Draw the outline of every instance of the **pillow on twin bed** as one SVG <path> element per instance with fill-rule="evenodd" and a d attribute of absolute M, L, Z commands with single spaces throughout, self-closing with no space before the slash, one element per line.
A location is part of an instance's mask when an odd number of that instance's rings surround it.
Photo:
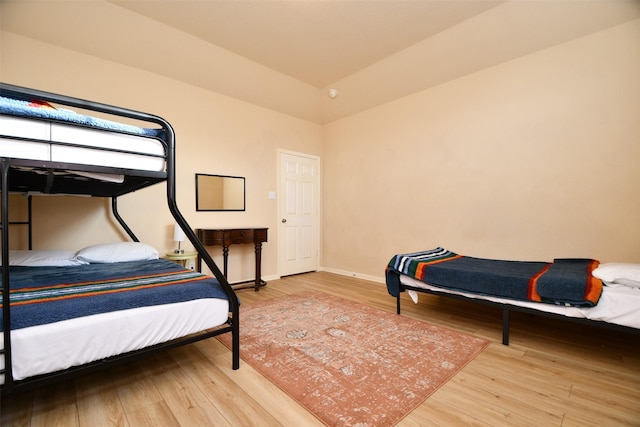
<path fill-rule="evenodd" d="M 9 250 L 9 266 L 16 266 L 39 267 L 58 267 L 82 265 L 87 264 L 87 262 L 77 259 L 75 251 L 51 250 Z"/>
<path fill-rule="evenodd" d="M 592 274 L 607 284 L 616 284 L 640 288 L 640 264 L 620 263 L 604 263 L 606 264 L 601 264 L 594 270 Z"/>
<path fill-rule="evenodd" d="M 118 243 L 113 243 L 99 244 L 86 247 L 77 252 L 76 256 L 78 260 L 88 263 L 107 263 L 135 261 L 159 259 L 159 255 L 157 250 L 151 246 L 140 242 L 120 242 Z"/>

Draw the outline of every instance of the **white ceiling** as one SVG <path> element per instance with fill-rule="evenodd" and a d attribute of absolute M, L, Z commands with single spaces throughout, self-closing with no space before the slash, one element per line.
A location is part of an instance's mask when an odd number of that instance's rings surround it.
<path fill-rule="evenodd" d="M 324 87 L 477 14 L 497 5 L 499 1 L 418 1 L 414 0 L 334 1 L 127 1 L 111 0 L 113 3 L 163 23 L 319 88 Z"/>
<path fill-rule="evenodd" d="M 640 17 L 640 0 L 513 0 L 509 1 L 465 0 L 103 0 L 67 1 L 1 0 L 1 28 L 13 33 L 152 72 L 308 120 L 325 123 L 476 71 Z M 326 96 L 330 86 L 339 90 L 335 101 Z"/>

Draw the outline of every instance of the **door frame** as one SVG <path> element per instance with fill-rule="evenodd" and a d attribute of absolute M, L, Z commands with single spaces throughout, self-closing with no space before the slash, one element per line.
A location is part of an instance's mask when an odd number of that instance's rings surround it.
<path fill-rule="evenodd" d="M 277 186 L 278 190 L 277 209 L 277 235 L 278 239 L 277 260 L 277 266 L 278 276 L 281 277 L 284 270 L 284 252 L 282 249 L 282 240 L 280 222 L 282 218 L 282 203 L 279 197 L 284 197 L 285 192 L 281 185 L 281 178 L 282 156 L 283 154 L 311 159 L 315 160 L 317 164 L 317 180 L 315 183 L 316 202 L 318 211 L 316 218 L 316 243 L 317 261 L 316 270 L 320 270 L 320 261 L 322 256 L 320 239 L 321 233 L 321 168 L 321 161 L 320 156 L 278 148 L 277 151 Z"/>

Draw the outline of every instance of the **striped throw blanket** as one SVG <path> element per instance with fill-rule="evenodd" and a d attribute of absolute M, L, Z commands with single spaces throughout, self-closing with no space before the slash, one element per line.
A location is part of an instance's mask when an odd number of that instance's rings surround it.
<path fill-rule="evenodd" d="M 166 260 L 151 260 L 108 264 L 93 264 L 69 267 L 11 267 L 10 274 L 11 328 L 16 329 L 108 312 L 133 308 L 181 302 L 203 298 L 215 298 L 228 299 L 216 279 L 197 272 L 186 270 L 177 264 Z"/>
<path fill-rule="evenodd" d="M 593 276 L 592 271 L 599 265 L 598 261 L 589 259 L 556 259 L 553 263 L 497 260 L 467 257 L 439 247 L 428 251 L 394 255 L 386 269 L 386 280 L 389 293 L 396 297 L 400 291 L 400 275 L 405 275 L 437 287 L 485 295 L 528 301 L 587 307 L 596 305 L 602 292 L 602 282 Z"/>

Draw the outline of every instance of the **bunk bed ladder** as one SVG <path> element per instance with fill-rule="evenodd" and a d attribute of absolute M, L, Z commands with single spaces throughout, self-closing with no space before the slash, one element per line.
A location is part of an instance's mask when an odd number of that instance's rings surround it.
<path fill-rule="evenodd" d="M 28 250 L 33 250 L 32 243 L 32 195 L 26 195 L 27 203 L 27 221 L 9 221 L 8 224 L 9 226 L 14 225 L 27 225 L 27 236 Z"/>

